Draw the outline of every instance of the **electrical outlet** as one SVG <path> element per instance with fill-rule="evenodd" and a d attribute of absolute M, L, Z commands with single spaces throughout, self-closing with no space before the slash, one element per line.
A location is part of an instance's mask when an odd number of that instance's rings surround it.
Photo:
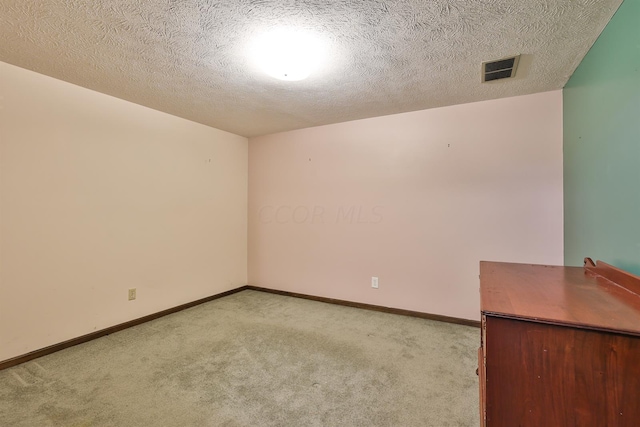
<path fill-rule="evenodd" d="M 371 287 L 377 289 L 378 289 L 379 285 L 378 281 L 378 277 L 372 277 L 371 283 Z"/>
<path fill-rule="evenodd" d="M 136 288 L 132 288 L 128 290 L 128 299 L 131 300 L 135 300 L 136 298 Z"/>

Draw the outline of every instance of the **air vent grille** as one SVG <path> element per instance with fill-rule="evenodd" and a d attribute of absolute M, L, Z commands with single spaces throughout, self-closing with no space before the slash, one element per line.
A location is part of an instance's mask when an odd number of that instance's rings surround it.
<path fill-rule="evenodd" d="M 482 82 L 487 82 L 502 79 L 511 78 L 515 77 L 520 55 L 493 61 L 487 61 L 482 63 Z"/>

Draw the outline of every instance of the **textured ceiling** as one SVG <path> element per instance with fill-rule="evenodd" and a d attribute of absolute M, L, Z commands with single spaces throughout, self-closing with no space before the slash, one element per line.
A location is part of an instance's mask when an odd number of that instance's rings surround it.
<path fill-rule="evenodd" d="M 0 60 L 66 81 L 234 133 L 249 136 L 382 115 L 558 89 L 562 88 L 622 1 L 618 0 L 221 0 L 1 0 L 0 5 Z M 328 64 L 305 81 L 293 82 L 278 81 L 256 70 L 245 53 L 252 39 L 267 30 L 282 26 L 293 27 L 319 33 L 330 47 Z M 519 53 L 523 54 L 516 78 L 480 84 L 481 62 Z"/>

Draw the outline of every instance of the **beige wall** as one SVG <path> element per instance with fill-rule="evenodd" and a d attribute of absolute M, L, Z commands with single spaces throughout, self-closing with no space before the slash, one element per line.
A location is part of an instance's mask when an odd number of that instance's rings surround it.
<path fill-rule="evenodd" d="M 247 198 L 247 139 L 243 138 L 2 63 L 0 67 L 0 361 L 154 312 L 246 284 Z M 127 302 L 127 289 L 137 287 L 137 301 Z"/>
<path fill-rule="evenodd" d="M 479 319 L 478 261 L 493 260 L 561 265 L 563 261 L 562 162 L 562 93 L 556 91 L 395 115 L 252 138 L 249 143 L 249 283 L 264 287 L 471 319 Z M 380 289 L 371 289 L 371 276 L 379 276 Z"/>
<path fill-rule="evenodd" d="M 186 302 L 244 285 L 247 280 L 247 176 L 249 181 L 249 282 L 264 287 L 472 319 L 478 319 L 478 263 L 480 259 L 555 264 L 562 264 L 562 101 L 560 91 L 388 116 L 253 138 L 249 144 L 249 171 L 246 139 L 5 64 L 0 62 L 0 361 L 5 359 Z M 127 302 L 127 289 L 137 287 L 138 300 Z M 371 275 L 380 277 L 380 289 L 371 289 Z"/>

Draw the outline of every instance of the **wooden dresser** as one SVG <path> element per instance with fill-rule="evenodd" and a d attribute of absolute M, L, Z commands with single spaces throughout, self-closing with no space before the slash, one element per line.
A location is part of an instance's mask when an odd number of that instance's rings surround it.
<path fill-rule="evenodd" d="M 485 262 L 480 262 L 480 281 L 482 328 L 479 358 L 481 427 L 557 427 L 582 426 L 589 427 L 640 426 L 640 278 L 599 261 L 596 265 L 586 258 L 584 268 Z"/>

